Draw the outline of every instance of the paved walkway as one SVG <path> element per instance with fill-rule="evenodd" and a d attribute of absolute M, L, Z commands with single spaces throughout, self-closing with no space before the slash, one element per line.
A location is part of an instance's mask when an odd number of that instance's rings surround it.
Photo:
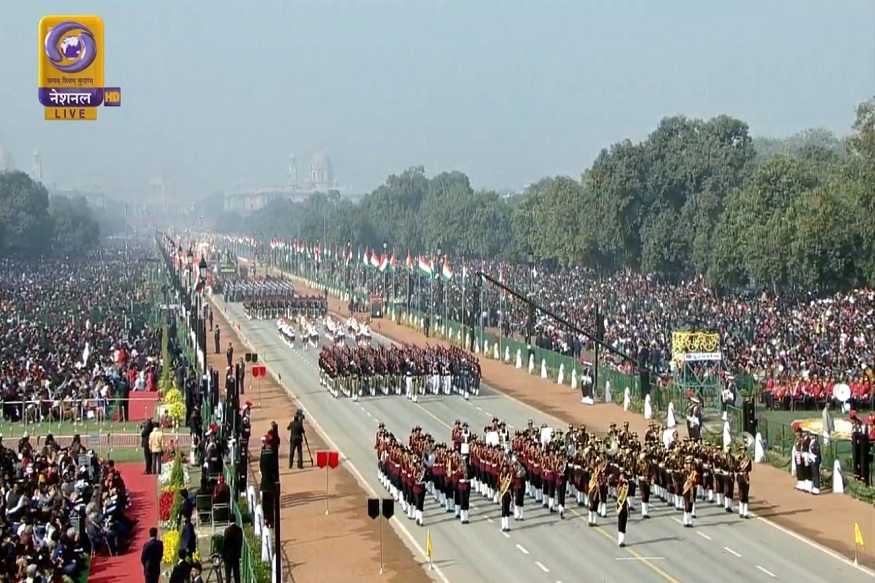
<path fill-rule="evenodd" d="M 377 523 L 367 516 L 367 494 L 362 490 L 349 470 L 342 467 L 330 472 L 328 479 L 328 515 L 326 515 L 326 472 L 310 465 L 305 446 L 305 469 L 288 470 L 288 434 L 285 430 L 296 407 L 293 397 L 272 376 L 259 380 L 247 373 L 245 391 L 240 402 L 252 401 L 252 436 L 259 444 L 252 449 L 254 457 L 260 448 L 260 437 L 269 431 L 271 421 L 277 421 L 281 431 L 282 537 L 283 559 L 295 583 L 426 583 L 432 581 L 392 528 L 385 525 L 382 530 L 385 573 L 380 575 L 380 536 Z M 306 429 L 310 450 L 315 460 L 317 450 L 328 450 L 329 446 L 313 426 L 307 423 Z M 235 359 L 252 350 L 245 346 L 238 335 L 223 334 L 223 342 L 230 341 L 234 349 Z M 227 363 L 224 353 L 208 355 L 208 364 L 223 372 Z M 224 317 L 219 307 L 215 307 L 216 323 L 225 331 L 233 328 Z M 257 458 L 253 460 L 251 480 L 257 480 Z M 270 363 L 260 362 L 269 367 Z"/>
<path fill-rule="evenodd" d="M 875 506 L 867 505 L 848 496 L 828 494 L 812 496 L 794 490 L 795 480 L 789 473 L 766 464 L 756 464 L 752 476 L 751 511 L 781 528 L 797 533 L 850 558 L 854 557 L 854 524 L 859 522 L 867 547 L 859 551 L 859 562 L 875 568 Z M 629 422 L 631 430 L 643 435 L 649 425 L 642 415 L 624 411 L 620 405 L 602 403 L 591 406 L 580 405 L 580 394 L 566 385 L 558 385 L 553 381 L 529 374 L 510 365 L 480 356 L 480 361 L 484 380 L 492 387 L 543 412 L 569 423 L 585 424 L 590 431 L 606 432 L 610 422 Z M 372 321 L 373 330 L 398 342 L 442 344 L 447 342 L 427 337 L 415 330 L 387 320 Z M 346 303 L 332 297 L 329 301 L 329 309 L 336 314 L 347 314 Z M 298 290 L 303 294 L 320 294 L 315 290 L 305 288 Z M 679 433 L 686 433 L 686 428 L 679 428 Z M 301 288 L 301 280 L 297 280 L 297 287 Z"/>

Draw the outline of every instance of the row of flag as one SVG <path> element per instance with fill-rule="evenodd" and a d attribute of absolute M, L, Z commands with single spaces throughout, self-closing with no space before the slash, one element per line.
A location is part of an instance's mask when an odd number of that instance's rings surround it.
<path fill-rule="evenodd" d="M 423 275 L 430 278 L 442 277 L 446 281 L 452 280 L 455 275 L 447 255 L 437 259 L 422 254 L 415 258 L 408 250 L 404 264 L 400 265 L 395 251 L 379 253 L 376 249 L 359 248 L 355 256 L 351 247 L 338 246 L 334 248 L 330 245 L 322 248 L 319 243 L 309 243 L 297 240 L 290 241 L 274 238 L 269 241 L 270 250 L 299 254 L 318 263 L 325 261 L 344 262 L 347 266 L 355 261 L 366 267 L 389 273 L 403 269 L 409 271 L 418 271 Z M 228 242 L 255 246 L 255 240 L 249 237 L 227 236 Z M 467 270 L 463 265 L 461 276 L 467 278 Z"/>

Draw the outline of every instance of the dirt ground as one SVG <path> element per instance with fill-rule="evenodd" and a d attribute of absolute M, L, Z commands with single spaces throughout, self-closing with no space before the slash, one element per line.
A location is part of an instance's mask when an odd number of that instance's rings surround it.
<path fill-rule="evenodd" d="M 794 489 L 795 480 L 789 473 L 766 464 L 755 464 L 752 476 L 751 511 L 758 515 L 834 550 L 849 558 L 854 556 L 854 524 L 859 522 L 867 547 L 858 551 L 860 563 L 875 568 L 875 544 L 867 542 L 871 539 L 875 542 L 875 506 L 867 505 L 848 496 L 827 494 L 816 496 L 801 493 Z M 641 435 L 645 433 L 648 423 L 642 415 L 624 411 L 620 405 L 602 403 L 591 406 L 580 405 L 580 394 L 566 385 L 559 385 L 554 381 L 529 374 L 510 365 L 480 356 L 483 379 L 492 387 L 541 411 L 569 423 L 584 424 L 591 431 L 606 432 L 611 421 L 621 424 L 628 420 L 631 430 Z M 445 343 L 433 338 L 427 338 L 417 331 L 386 319 L 372 321 L 372 329 L 398 342 L 419 343 Z M 342 301 L 331 297 L 329 309 L 337 314 L 346 314 L 347 305 Z M 304 288 L 301 293 L 320 293 Z M 686 428 L 679 428 L 679 433 L 686 433 Z"/>
<path fill-rule="evenodd" d="M 431 580 L 392 528 L 383 524 L 384 575 L 380 575 L 380 555 L 378 523 L 368 517 L 366 512 L 368 496 L 348 470 L 342 467 L 329 471 L 329 513 L 326 517 L 326 471 L 310 465 L 306 458 L 304 469 L 287 470 L 288 442 L 285 430 L 295 408 L 294 400 L 271 376 L 257 381 L 247 373 L 246 385 L 253 385 L 240 400 L 254 403 L 251 415 L 254 436 L 266 435 L 272 421 L 277 421 L 284 438 L 281 442 L 282 534 L 283 560 L 295 583 L 387 583 L 425 583 Z M 222 328 L 223 347 L 230 340 L 236 356 L 252 351 L 243 345 L 238 335 L 228 333 L 232 328 L 218 307 L 214 306 L 215 323 Z M 314 457 L 316 451 L 330 449 L 313 426 L 305 422 L 309 445 Z M 208 354 L 208 364 L 223 372 L 227 363 L 224 354 Z"/>

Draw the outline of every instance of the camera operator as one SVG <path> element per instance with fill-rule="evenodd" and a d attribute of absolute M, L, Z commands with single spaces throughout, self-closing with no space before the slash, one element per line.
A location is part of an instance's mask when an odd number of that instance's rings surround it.
<path fill-rule="evenodd" d="M 293 420 L 288 424 L 287 429 L 290 433 L 290 444 L 288 464 L 289 469 L 293 469 L 294 460 L 296 453 L 298 461 L 297 464 L 298 469 L 303 469 L 303 444 L 305 439 L 304 414 L 302 410 L 298 409 L 295 414 Z"/>

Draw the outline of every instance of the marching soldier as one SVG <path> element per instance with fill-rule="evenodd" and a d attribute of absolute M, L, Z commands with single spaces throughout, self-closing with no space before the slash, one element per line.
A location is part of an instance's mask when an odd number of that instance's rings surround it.
<path fill-rule="evenodd" d="M 628 496 L 629 488 L 629 482 L 627 481 L 625 471 L 621 469 L 617 489 L 617 518 L 618 546 L 622 548 L 626 546 L 626 530 L 629 514 Z"/>
<path fill-rule="evenodd" d="M 684 483 L 682 492 L 683 506 L 683 525 L 690 529 L 693 525 L 694 506 L 695 500 L 698 476 L 693 464 L 693 458 L 689 455 L 686 459 L 685 468 L 687 475 L 686 481 Z"/>
<path fill-rule="evenodd" d="M 743 445 L 740 449 L 740 456 L 738 462 L 738 470 L 736 473 L 739 507 L 739 516 L 746 519 L 750 517 L 748 509 L 750 484 L 750 473 L 752 469 L 752 462 L 746 449 Z"/>
<path fill-rule="evenodd" d="M 509 532 L 511 529 L 510 524 L 511 508 L 511 485 L 513 478 L 512 471 L 509 465 L 505 462 L 501 467 L 499 475 L 499 480 L 500 488 L 498 493 L 498 497 L 501 505 L 501 528 L 503 532 Z"/>
<path fill-rule="evenodd" d="M 646 519 L 652 518 L 649 513 L 651 485 L 651 465 L 648 459 L 648 454 L 642 451 L 637 462 L 637 468 L 639 488 L 641 504 L 641 516 Z"/>
<path fill-rule="evenodd" d="M 469 524 L 470 494 L 470 466 L 462 455 L 458 461 L 458 478 L 456 488 L 458 492 L 459 500 L 459 517 L 462 524 Z"/>

